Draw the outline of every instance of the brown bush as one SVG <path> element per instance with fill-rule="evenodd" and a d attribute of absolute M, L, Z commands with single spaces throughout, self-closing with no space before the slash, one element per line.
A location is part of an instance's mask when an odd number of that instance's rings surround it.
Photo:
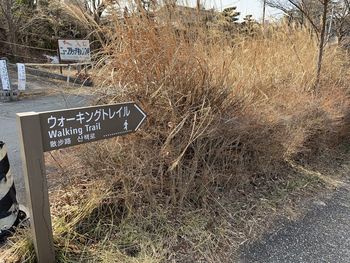
<path fill-rule="evenodd" d="M 295 29 L 283 25 L 273 26 L 264 32 L 258 32 L 253 38 L 235 34 L 234 42 L 223 40 L 217 43 L 218 31 L 212 39 L 211 30 L 199 25 L 180 30 L 172 23 L 158 23 L 135 14 L 125 20 L 115 19 L 113 23 L 102 29 L 105 36 L 110 40 L 102 51 L 100 68 L 95 77 L 100 84 L 96 94 L 100 102 L 137 101 L 149 115 L 143 130 L 131 136 L 88 147 L 83 159 L 88 163 L 93 175 L 109 176 L 117 190 L 122 191 L 128 208 L 157 203 L 181 206 L 186 202 L 201 206 L 209 193 L 247 183 L 256 175 L 273 176 L 283 175 L 287 160 L 300 157 L 309 158 L 312 152 L 329 147 L 329 141 L 336 140 L 348 104 L 346 68 L 342 51 L 333 47 L 327 49 L 322 77 L 321 96 L 314 97 L 311 92 L 314 83 L 317 43 L 307 30 Z"/>

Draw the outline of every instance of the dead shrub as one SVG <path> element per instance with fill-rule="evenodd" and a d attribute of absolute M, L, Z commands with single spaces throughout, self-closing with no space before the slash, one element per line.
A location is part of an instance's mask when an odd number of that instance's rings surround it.
<path fill-rule="evenodd" d="M 320 97 L 314 97 L 311 92 L 315 74 L 315 61 L 317 54 L 317 43 L 307 30 L 291 28 L 283 25 L 271 27 L 268 32 L 256 34 L 253 38 L 235 34 L 233 41 L 212 41 L 210 30 L 199 25 L 180 31 L 171 23 L 161 23 L 132 14 L 122 23 L 117 19 L 102 32 L 110 40 L 100 54 L 103 58 L 95 78 L 101 83 L 96 92 L 99 102 L 109 103 L 130 100 L 139 102 L 148 114 L 148 120 L 141 132 L 131 136 L 87 147 L 82 159 L 89 165 L 92 173 L 107 176 L 124 196 L 127 207 L 131 210 L 144 204 L 170 204 L 175 207 L 191 204 L 195 206 L 205 205 L 207 194 L 248 183 L 254 175 L 281 176 L 288 160 L 311 157 L 311 150 L 328 148 L 329 140 L 337 137 L 347 105 L 347 85 L 342 51 L 336 48 L 328 48 L 322 78 L 322 91 Z"/>

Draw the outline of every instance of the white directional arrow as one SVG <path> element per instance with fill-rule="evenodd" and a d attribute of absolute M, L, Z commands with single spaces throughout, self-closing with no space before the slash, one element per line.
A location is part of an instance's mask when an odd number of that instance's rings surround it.
<path fill-rule="evenodd" d="M 135 104 L 134 103 L 134 107 L 143 115 L 143 117 L 135 129 L 136 132 L 142 124 L 146 118 L 147 116 L 144 111 Z"/>

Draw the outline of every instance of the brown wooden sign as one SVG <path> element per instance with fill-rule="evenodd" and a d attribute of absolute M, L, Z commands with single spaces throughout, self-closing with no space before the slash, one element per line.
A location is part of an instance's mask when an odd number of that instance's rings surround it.
<path fill-rule="evenodd" d="M 68 147 L 84 143 L 91 142 L 112 137 L 124 135 L 137 131 L 146 118 L 146 115 L 139 106 L 132 102 L 130 103 L 117 104 L 111 105 L 97 106 L 50 112 L 39 113 L 40 122 L 41 126 L 44 152 Z"/>
<path fill-rule="evenodd" d="M 47 185 L 44 152 L 59 149 L 76 145 L 128 134 L 137 131 L 146 118 L 146 115 L 141 108 L 132 102 L 128 103 L 87 107 L 72 109 L 39 113 L 35 112 L 18 113 L 17 116 L 21 146 L 24 176 L 27 195 L 27 203 L 29 208 L 31 225 L 33 237 L 33 241 L 38 263 L 55 263 L 55 256 Z"/>

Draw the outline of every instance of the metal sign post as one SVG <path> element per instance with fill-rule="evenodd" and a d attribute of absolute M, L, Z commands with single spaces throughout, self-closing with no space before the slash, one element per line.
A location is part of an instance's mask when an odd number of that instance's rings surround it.
<path fill-rule="evenodd" d="M 33 240 L 38 263 L 51 263 L 55 262 L 55 258 L 48 192 L 44 159 L 44 152 L 55 150 L 98 140 L 129 134 L 137 131 L 146 118 L 146 115 L 141 108 L 134 103 L 126 103 L 110 105 L 88 107 L 40 113 L 33 112 L 21 113 L 17 114 L 17 120 L 19 128 L 21 144 L 21 149 L 27 195 L 27 200 L 30 212 L 31 224 L 33 235 Z"/>

